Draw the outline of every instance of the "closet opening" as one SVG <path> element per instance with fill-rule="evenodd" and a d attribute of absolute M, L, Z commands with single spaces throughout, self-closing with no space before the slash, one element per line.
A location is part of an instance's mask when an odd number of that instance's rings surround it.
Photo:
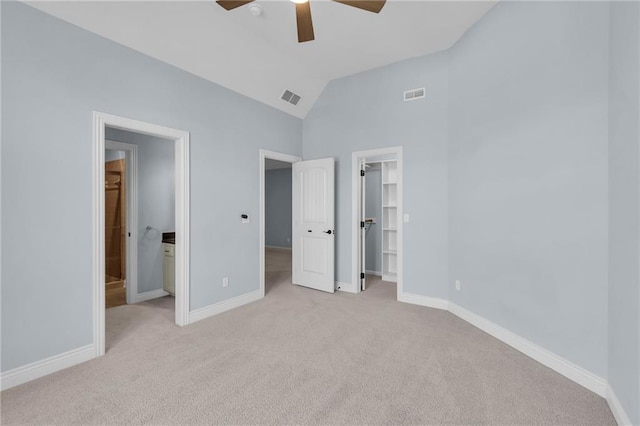
<path fill-rule="evenodd" d="M 402 193 L 402 151 L 400 147 L 357 152 L 353 153 L 352 169 L 354 173 L 353 188 L 353 231 L 352 235 L 354 256 L 352 262 L 354 287 L 350 290 L 357 293 L 375 288 L 376 292 L 395 292 L 394 296 L 395 300 L 402 289 L 402 266 L 403 262 L 402 237 L 403 204 Z"/>

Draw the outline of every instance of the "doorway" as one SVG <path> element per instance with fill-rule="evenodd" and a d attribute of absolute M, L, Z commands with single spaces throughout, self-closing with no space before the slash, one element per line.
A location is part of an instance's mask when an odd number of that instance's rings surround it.
<path fill-rule="evenodd" d="M 395 284 L 395 300 L 402 291 L 403 265 L 403 229 L 402 224 L 404 219 L 402 189 L 402 147 L 388 148 L 356 152 L 352 153 L 352 195 L 352 259 L 353 283 L 351 288 L 344 290 L 356 293 L 365 291 L 372 286 Z"/>
<path fill-rule="evenodd" d="M 260 162 L 259 166 L 260 180 L 260 272 L 260 290 L 262 298 L 273 288 L 284 282 L 290 282 L 292 266 L 292 216 L 293 212 L 292 201 L 292 164 L 301 160 L 300 157 L 264 150 L 260 150 Z"/>
<path fill-rule="evenodd" d="M 266 158 L 265 163 L 265 289 L 265 294 L 276 290 L 291 281 L 292 269 L 292 201 L 292 163 Z"/>
<path fill-rule="evenodd" d="M 175 266 L 175 313 L 174 318 L 177 325 L 183 326 L 189 324 L 189 243 L 190 239 L 189 210 L 189 133 L 183 131 L 107 114 L 94 112 L 93 167 L 94 173 L 93 177 L 94 199 L 93 211 L 94 223 L 93 271 L 94 293 L 93 309 L 94 317 L 94 344 L 97 357 L 105 354 L 105 273 L 106 269 L 105 206 L 105 172 L 106 136 L 108 129 L 112 129 L 171 140 L 175 173 L 172 185 L 175 194 L 174 219 L 175 226 L 173 234 Z M 142 241 L 146 238 L 160 239 L 164 237 L 161 228 L 152 224 L 141 223 L 143 230 L 131 225 L 126 229 L 127 247 L 126 252 L 129 259 L 136 252 L 131 249 L 131 241 Z M 128 285 L 132 283 L 134 261 L 126 267 Z M 137 176 L 127 174 L 129 185 Z M 138 213 L 132 212 L 129 217 L 136 218 Z M 132 293 L 140 296 L 145 291 Z"/>

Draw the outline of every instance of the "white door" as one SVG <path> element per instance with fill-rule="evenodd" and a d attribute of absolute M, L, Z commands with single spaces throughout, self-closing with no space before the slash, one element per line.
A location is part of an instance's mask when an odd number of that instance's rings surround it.
<path fill-rule="evenodd" d="M 366 230 L 365 225 L 366 181 L 365 174 L 366 176 L 366 169 L 365 162 L 361 160 L 360 167 L 360 197 L 359 201 L 360 233 L 360 269 L 359 273 L 361 290 L 362 291 L 366 290 L 366 280 L 365 276 L 366 264 Z"/>
<path fill-rule="evenodd" d="M 297 162 L 293 164 L 293 227 L 292 280 L 294 284 L 333 293 L 335 289 L 334 264 L 335 229 L 334 224 L 334 158 Z"/>

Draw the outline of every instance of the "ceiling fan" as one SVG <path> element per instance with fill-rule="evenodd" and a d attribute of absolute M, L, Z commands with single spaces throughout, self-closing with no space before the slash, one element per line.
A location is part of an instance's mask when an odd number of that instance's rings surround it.
<path fill-rule="evenodd" d="M 296 9 L 298 39 L 299 43 L 314 40 L 314 33 L 309 0 L 290 0 L 295 3 Z M 379 13 L 385 5 L 386 0 L 333 0 L 333 1 L 374 13 Z M 222 7 L 227 10 L 231 10 L 250 3 L 255 0 L 217 0 L 216 2 Z"/>

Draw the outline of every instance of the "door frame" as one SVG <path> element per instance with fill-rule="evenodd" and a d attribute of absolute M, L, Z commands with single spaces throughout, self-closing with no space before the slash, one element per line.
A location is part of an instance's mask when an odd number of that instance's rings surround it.
<path fill-rule="evenodd" d="M 261 149 L 259 151 L 259 251 L 260 249 L 259 258 L 260 266 L 259 270 L 260 276 L 260 293 L 261 297 L 265 297 L 265 243 L 266 239 L 265 234 L 265 200 L 266 202 L 265 185 L 266 159 L 277 160 L 293 164 L 303 159 L 297 156 Z M 292 218 L 293 216 L 293 203 L 292 205 Z M 293 219 L 292 221 L 292 233 L 293 231 Z M 293 178 L 293 170 L 292 172 L 292 180 Z M 293 241 L 292 243 L 292 251 L 293 249 Z"/>
<path fill-rule="evenodd" d="M 360 165 L 362 161 L 367 162 L 373 162 L 375 157 L 388 156 L 393 156 L 397 164 L 397 171 L 398 175 L 397 184 L 397 202 L 398 220 L 397 243 L 398 247 L 397 258 L 397 288 L 396 301 L 403 292 L 404 249 L 403 242 L 404 215 L 403 202 L 403 150 L 401 146 L 392 147 L 360 151 L 353 152 L 351 172 L 352 178 L 352 208 L 351 212 L 352 234 L 352 259 L 351 263 L 352 275 L 352 281 L 350 287 L 342 286 L 342 290 L 353 293 L 360 293 L 359 261 L 359 257 L 361 249 L 360 228 L 360 208 L 361 186 Z"/>
<path fill-rule="evenodd" d="M 176 270 L 175 321 L 178 326 L 186 326 L 189 322 L 189 307 L 190 283 L 189 279 L 190 249 L 190 137 L 189 132 L 95 111 L 93 111 L 93 144 L 92 155 L 93 177 L 93 207 L 92 211 L 94 243 L 93 248 L 93 324 L 94 330 L 93 334 L 96 357 L 105 354 L 105 288 L 104 281 L 105 259 L 105 192 L 104 188 L 105 168 L 105 130 L 106 126 L 168 139 L 175 140 L 175 227 L 176 235 L 175 254 Z M 132 229 L 131 238 L 137 238 L 137 229 Z"/>
<path fill-rule="evenodd" d="M 138 146 L 134 144 L 105 140 L 105 149 L 110 150 L 125 151 L 125 156 L 126 196 L 127 200 L 126 205 L 126 225 L 127 231 L 135 235 L 134 231 L 138 229 Z M 126 240 L 126 274 L 125 278 L 126 288 L 126 298 L 127 304 L 132 304 L 137 303 L 138 287 L 138 239 L 128 237 Z"/>

